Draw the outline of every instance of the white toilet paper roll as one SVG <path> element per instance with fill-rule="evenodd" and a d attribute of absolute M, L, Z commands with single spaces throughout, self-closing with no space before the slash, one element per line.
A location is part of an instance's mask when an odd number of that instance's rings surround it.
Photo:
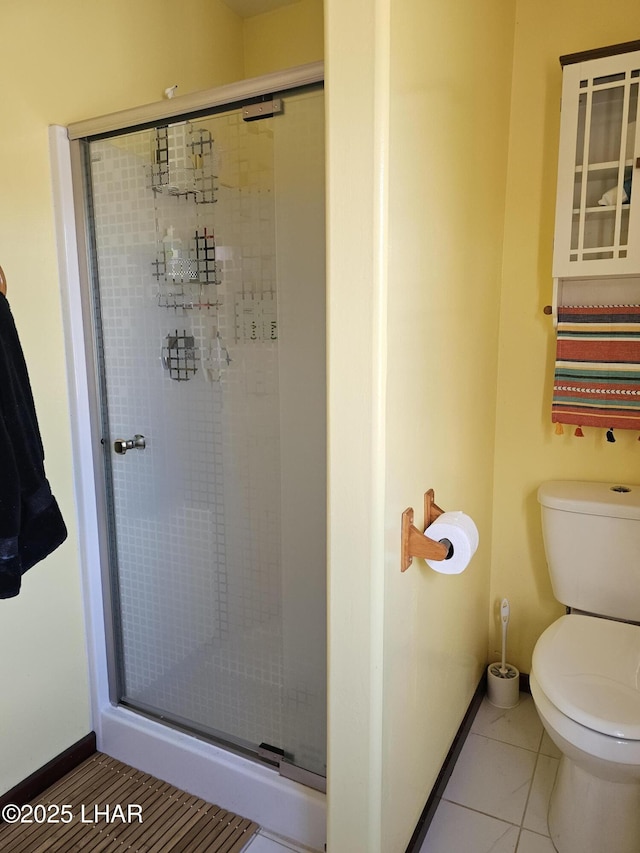
<path fill-rule="evenodd" d="M 466 569 L 478 546 L 479 536 L 477 528 L 472 519 L 461 511 L 449 511 L 442 514 L 425 530 L 425 534 L 436 541 L 448 540 L 451 544 L 452 548 L 449 558 L 442 560 L 426 559 L 427 564 L 437 572 L 445 574 L 458 574 Z"/>

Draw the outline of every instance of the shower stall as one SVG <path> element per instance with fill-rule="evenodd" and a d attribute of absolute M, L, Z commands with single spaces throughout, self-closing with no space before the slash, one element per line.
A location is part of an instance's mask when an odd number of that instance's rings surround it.
<path fill-rule="evenodd" d="M 324 185 L 324 113 L 322 83 L 303 83 L 241 98 L 236 91 L 228 104 L 218 91 L 209 106 L 151 121 L 88 133 L 72 127 L 70 156 L 79 240 L 78 310 L 83 314 L 83 332 L 74 331 L 73 287 L 68 297 L 67 326 L 74 371 L 83 345 L 86 363 L 86 417 L 93 437 L 90 466 L 97 496 L 95 519 L 101 575 L 88 568 L 93 629 L 100 609 L 104 639 L 95 639 L 97 661 L 95 705 L 104 718 L 105 745 L 117 714 L 144 739 L 152 734 L 175 750 L 200 751 L 248 776 L 277 774 L 312 788 L 323 790 L 326 756 L 326 545 Z"/>

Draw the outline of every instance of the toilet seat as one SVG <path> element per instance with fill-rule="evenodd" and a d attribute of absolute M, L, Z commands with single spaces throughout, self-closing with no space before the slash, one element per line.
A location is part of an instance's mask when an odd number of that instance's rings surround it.
<path fill-rule="evenodd" d="M 597 732 L 628 740 L 640 741 L 640 627 L 597 617 L 573 614 L 561 617 L 542 633 L 534 650 L 532 669 L 542 690 L 557 709 L 571 719 Z"/>

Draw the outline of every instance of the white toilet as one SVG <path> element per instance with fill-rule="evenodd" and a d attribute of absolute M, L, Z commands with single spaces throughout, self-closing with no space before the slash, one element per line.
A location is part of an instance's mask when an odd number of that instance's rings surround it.
<path fill-rule="evenodd" d="M 534 649 L 530 681 L 532 697 L 547 733 L 563 753 L 549 808 L 548 822 L 551 838 L 559 853 L 640 853 L 640 486 L 614 486 L 602 483 L 556 481 L 543 484 L 538 490 L 545 547 L 554 596 L 572 610 L 543 631 Z"/>

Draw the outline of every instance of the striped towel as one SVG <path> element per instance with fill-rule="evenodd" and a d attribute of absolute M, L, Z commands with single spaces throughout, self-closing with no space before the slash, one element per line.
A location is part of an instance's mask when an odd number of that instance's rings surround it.
<path fill-rule="evenodd" d="M 640 429 L 640 305 L 616 306 L 566 306 L 558 309 L 557 346 L 552 413 L 552 422 L 610 428 Z"/>

